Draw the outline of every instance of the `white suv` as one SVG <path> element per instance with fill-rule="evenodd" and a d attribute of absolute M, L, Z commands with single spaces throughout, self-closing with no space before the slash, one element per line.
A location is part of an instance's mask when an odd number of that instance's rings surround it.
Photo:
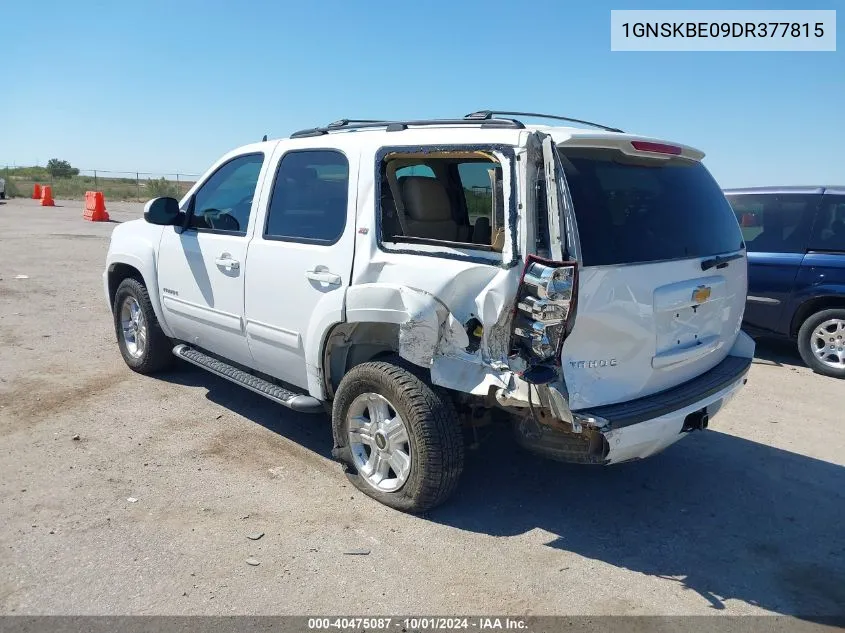
<path fill-rule="evenodd" d="M 519 443 L 543 455 L 568 461 L 609 464 L 650 456 L 699 428 L 745 383 L 755 345 L 740 329 L 746 297 L 747 263 L 741 232 L 729 205 L 695 149 L 572 119 L 550 117 L 598 128 L 527 126 L 519 119 L 541 115 L 483 111 L 455 120 L 391 121 L 340 121 L 281 139 L 244 146 L 220 158 L 181 201 L 160 197 L 147 203 L 143 219 L 122 224 L 113 231 L 103 278 L 121 352 L 129 367 L 143 374 L 159 370 L 176 356 L 298 411 L 331 412 L 335 455 L 359 490 L 394 508 L 418 513 L 443 501 L 454 489 L 464 464 L 463 426 L 503 418 L 514 425 Z"/>

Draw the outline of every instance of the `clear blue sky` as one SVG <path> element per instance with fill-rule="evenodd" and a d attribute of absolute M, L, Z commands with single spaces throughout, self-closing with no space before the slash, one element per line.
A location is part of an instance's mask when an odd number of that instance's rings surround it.
<path fill-rule="evenodd" d="M 448 117 L 484 108 L 543 111 L 599 121 L 628 130 L 691 144 L 707 152 L 705 162 L 722 185 L 845 183 L 845 11 L 839 12 L 837 53 L 642 53 L 610 52 L 610 9 L 726 8 L 727 2 L 536 1 L 531 3 L 458 0 L 421 2 L 152 0 L 103 2 L 42 0 L 35 3 L 4 3 L 0 47 L 5 70 L 0 91 L 0 163 L 43 164 L 53 156 L 84 169 L 201 172 L 224 151 L 245 143 L 342 118 Z M 807 9 L 797 2 L 745 2 L 735 9 Z M 818 0 L 811 9 L 842 9 L 842 1 Z"/>

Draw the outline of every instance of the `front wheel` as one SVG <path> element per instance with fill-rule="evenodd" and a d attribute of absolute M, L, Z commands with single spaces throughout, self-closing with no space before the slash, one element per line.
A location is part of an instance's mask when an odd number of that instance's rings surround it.
<path fill-rule="evenodd" d="M 113 306 L 114 325 L 120 351 L 127 365 L 135 371 L 144 374 L 150 374 L 168 367 L 173 360 L 170 341 L 161 329 L 158 322 L 145 286 L 133 277 L 122 281 L 116 291 Z"/>
<path fill-rule="evenodd" d="M 362 492 L 388 506 L 406 512 L 421 512 L 431 509 L 446 500 L 456 486 L 463 468 L 463 441 L 459 419 L 448 396 L 434 389 L 413 370 L 392 362 L 368 362 L 355 367 L 346 374 L 339 385 L 333 405 L 332 420 L 335 445 L 334 455 L 344 464 L 348 478 Z"/>
<path fill-rule="evenodd" d="M 845 378 L 845 309 L 841 308 L 821 310 L 807 318 L 802 325 L 798 334 L 798 348 L 804 362 L 817 373 L 838 378 Z"/>

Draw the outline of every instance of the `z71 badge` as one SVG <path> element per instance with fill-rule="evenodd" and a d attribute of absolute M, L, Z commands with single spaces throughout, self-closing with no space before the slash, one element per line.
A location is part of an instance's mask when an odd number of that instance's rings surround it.
<path fill-rule="evenodd" d="M 573 361 L 569 361 L 570 366 L 573 368 L 589 368 L 612 367 L 617 366 L 617 360 L 614 358 L 610 359 L 589 360 Z"/>

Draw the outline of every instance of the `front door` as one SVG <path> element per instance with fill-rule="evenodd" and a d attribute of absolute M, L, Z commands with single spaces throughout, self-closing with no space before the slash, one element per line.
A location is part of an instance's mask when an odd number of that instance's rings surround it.
<path fill-rule="evenodd" d="M 266 213 L 249 246 L 249 269 L 246 276 L 245 304 L 246 330 L 250 349 L 258 370 L 301 388 L 308 387 L 307 349 L 320 347 L 323 331 L 333 322 L 342 321 L 345 291 L 350 282 L 354 249 L 358 156 L 326 149 L 289 151 L 274 159 L 272 169 L 276 174 Z"/>
<path fill-rule="evenodd" d="M 239 363 L 252 364 L 243 323 L 244 291 L 244 272 L 254 197 L 264 161 L 264 153 L 251 153 L 234 157 L 220 165 L 197 190 L 189 201 L 187 229 L 169 227 L 165 229 L 159 248 L 158 273 L 161 301 L 167 322 L 179 339 Z"/>

